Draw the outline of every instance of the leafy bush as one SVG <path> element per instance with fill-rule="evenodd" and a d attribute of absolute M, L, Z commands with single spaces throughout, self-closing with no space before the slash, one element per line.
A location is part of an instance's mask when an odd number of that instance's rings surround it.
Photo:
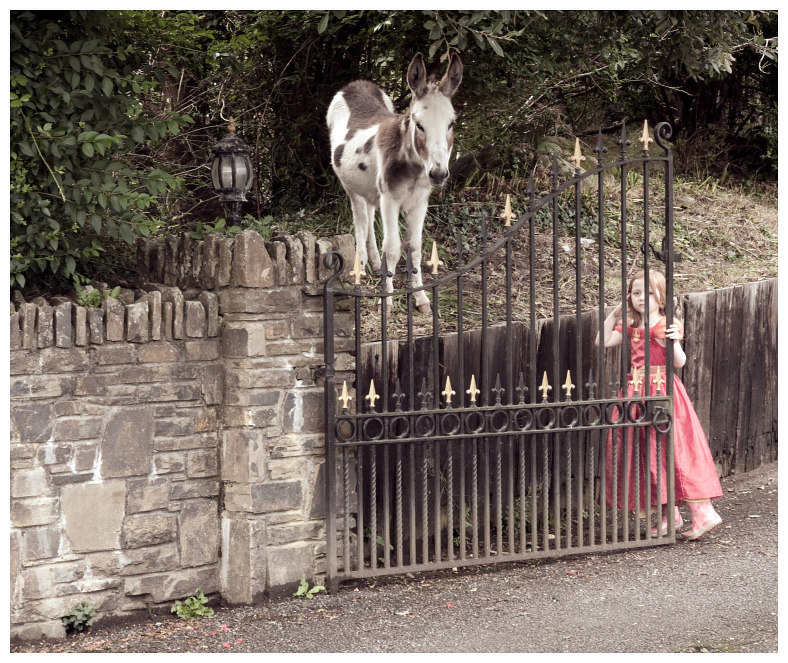
<path fill-rule="evenodd" d="M 85 628 L 90 626 L 92 622 L 92 618 L 97 614 L 92 604 L 83 601 L 79 603 L 73 608 L 65 612 L 61 618 L 61 620 L 66 629 L 67 633 L 75 631 L 81 632 Z"/>
<path fill-rule="evenodd" d="M 11 283 L 24 287 L 28 276 L 49 269 L 52 273 L 75 274 L 78 264 L 93 261 L 104 251 L 102 236 L 132 244 L 135 235 L 149 235 L 161 224 L 155 214 L 158 197 L 179 188 L 181 182 L 157 165 L 148 153 L 167 134 L 173 135 L 192 120 L 172 110 L 155 117 L 155 102 L 161 85 L 148 64 L 148 54 L 137 51 L 126 30 L 127 19 L 122 12 L 16 12 L 11 13 L 10 34 L 11 126 L 10 155 L 11 187 Z"/>
<path fill-rule="evenodd" d="M 205 597 L 202 590 L 198 589 L 196 595 L 189 597 L 182 603 L 176 599 L 174 606 L 171 608 L 171 612 L 176 613 L 178 617 L 185 620 L 192 619 L 200 619 L 204 617 L 212 617 L 214 613 L 213 609 L 205 605 L 209 599 Z"/>

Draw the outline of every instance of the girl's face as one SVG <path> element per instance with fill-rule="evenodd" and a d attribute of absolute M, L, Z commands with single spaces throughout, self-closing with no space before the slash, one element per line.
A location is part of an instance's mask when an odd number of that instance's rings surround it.
<path fill-rule="evenodd" d="M 633 281 L 630 293 L 630 303 L 635 310 L 642 315 L 644 315 L 646 304 L 646 293 L 643 279 L 637 279 Z M 650 320 L 653 322 L 659 314 L 659 304 L 654 293 L 649 293 L 648 302 L 648 309 Z"/>

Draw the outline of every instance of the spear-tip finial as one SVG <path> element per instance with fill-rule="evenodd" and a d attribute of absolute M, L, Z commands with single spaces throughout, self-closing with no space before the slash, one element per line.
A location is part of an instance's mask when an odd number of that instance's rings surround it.
<path fill-rule="evenodd" d="M 376 393 L 373 379 L 370 384 L 370 388 L 369 392 L 367 396 L 365 396 L 365 400 L 368 400 L 369 402 L 370 409 L 374 410 L 375 406 L 375 401 L 381 397 Z"/>
<path fill-rule="evenodd" d="M 575 148 L 573 157 L 568 160 L 574 162 L 575 169 L 579 171 L 581 162 L 586 160 L 586 157 L 581 154 L 581 150 L 580 145 L 579 138 L 576 138 Z"/>
<path fill-rule="evenodd" d="M 360 255 L 356 250 L 354 263 L 353 270 L 349 272 L 349 276 L 354 277 L 354 285 L 361 285 L 361 277 L 363 273 L 361 266 Z"/>
<path fill-rule="evenodd" d="M 543 402 L 547 400 L 547 393 L 553 389 L 548 382 L 547 373 L 548 372 L 544 371 L 542 383 L 538 390 L 542 392 Z"/>
<path fill-rule="evenodd" d="M 661 395 L 663 389 L 665 385 L 665 381 L 664 377 L 661 372 L 661 366 L 658 365 L 656 368 L 656 374 L 652 381 L 652 385 L 656 384 L 656 391 L 657 395 Z"/>
<path fill-rule="evenodd" d="M 638 367 L 633 367 L 632 372 L 632 379 L 630 383 L 633 387 L 635 393 L 640 395 L 640 390 L 642 383 L 642 378 L 640 375 Z"/>
<path fill-rule="evenodd" d="M 470 402 L 475 405 L 476 401 L 476 396 L 481 392 L 477 387 L 475 379 L 475 375 L 472 374 L 470 383 L 470 387 L 465 393 L 470 395 Z"/>
<path fill-rule="evenodd" d="M 565 391 L 567 400 L 571 400 L 571 392 L 576 386 L 572 383 L 570 371 L 567 371 L 566 381 L 562 387 Z"/>
<path fill-rule="evenodd" d="M 340 395 L 338 400 L 342 401 L 343 405 L 342 404 L 343 410 L 348 410 L 348 401 L 353 400 L 352 396 L 349 395 L 347 387 L 347 382 L 343 380 L 343 385 L 342 394 Z"/>
<path fill-rule="evenodd" d="M 511 227 L 511 221 L 515 219 L 516 215 L 512 211 L 511 205 L 510 194 L 507 194 L 505 202 L 505 207 L 504 211 L 500 214 L 500 218 L 504 219 L 504 227 Z"/>
<path fill-rule="evenodd" d="M 431 268 L 431 272 L 434 276 L 438 274 L 438 267 L 444 265 L 443 261 L 439 260 L 438 256 L 437 243 L 433 241 L 431 256 L 430 260 L 426 264 Z"/>
<path fill-rule="evenodd" d="M 644 120 L 643 134 L 637 141 L 641 142 L 643 151 L 648 151 L 648 144 L 654 140 L 649 136 L 648 128 L 648 124 L 647 120 Z"/>
<path fill-rule="evenodd" d="M 452 388 L 449 376 L 447 374 L 445 389 L 441 393 L 445 398 L 447 407 L 451 407 L 451 397 L 457 393 Z"/>

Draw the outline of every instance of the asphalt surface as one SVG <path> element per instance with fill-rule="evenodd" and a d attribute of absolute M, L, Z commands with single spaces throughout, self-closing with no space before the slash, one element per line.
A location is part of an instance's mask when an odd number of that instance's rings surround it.
<path fill-rule="evenodd" d="M 532 563 L 504 564 L 344 584 L 336 595 L 319 594 L 311 600 L 291 598 L 240 608 L 218 608 L 213 619 L 187 623 L 162 613 L 149 621 L 112 627 L 93 626 L 90 633 L 53 642 L 12 645 L 12 651 L 93 652 L 697 652 L 777 652 L 778 607 L 777 462 L 747 474 L 727 478 L 722 482 L 724 495 L 714 503 L 724 523 L 697 541 L 625 552 L 581 555 Z"/>

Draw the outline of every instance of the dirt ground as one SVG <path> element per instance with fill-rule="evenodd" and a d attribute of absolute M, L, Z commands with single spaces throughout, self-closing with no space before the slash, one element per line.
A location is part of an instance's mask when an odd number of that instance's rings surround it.
<path fill-rule="evenodd" d="M 530 563 L 515 563 L 418 574 L 344 584 L 335 595 L 318 594 L 314 599 L 289 598 L 247 607 L 217 607 L 213 619 L 187 622 L 162 614 L 124 625 L 91 627 L 90 632 L 55 641 L 12 644 L 11 652 L 59 653 L 64 652 L 253 652 L 257 653 L 362 652 L 778 652 L 777 556 L 778 466 L 775 462 L 750 473 L 723 479 L 723 497 L 714 502 L 724 524 L 696 541 L 625 552 L 582 555 Z"/>

